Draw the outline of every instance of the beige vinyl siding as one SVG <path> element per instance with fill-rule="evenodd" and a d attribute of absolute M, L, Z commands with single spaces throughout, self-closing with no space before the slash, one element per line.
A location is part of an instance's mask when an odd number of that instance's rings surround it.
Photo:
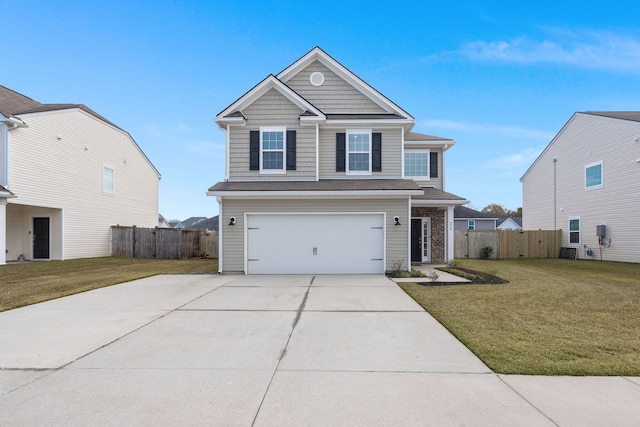
<path fill-rule="evenodd" d="M 229 180 L 234 181 L 275 180 L 315 180 L 316 172 L 315 164 L 316 156 L 316 139 L 315 126 L 301 126 L 299 116 L 303 112 L 275 89 L 271 89 L 242 112 L 247 120 L 246 126 L 231 126 L 230 136 L 229 159 Z M 290 130 L 296 130 L 296 171 L 286 171 L 286 174 L 275 174 L 271 175 L 249 170 L 249 131 L 254 130 L 259 130 L 261 126 L 283 126 Z"/>
<path fill-rule="evenodd" d="M 636 216 L 640 209 L 640 198 L 637 193 L 640 180 L 640 143 L 633 141 L 640 133 L 640 123 L 576 114 L 523 178 L 523 229 L 553 229 L 555 220 L 556 227 L 563 230 L 563 245 L 568 246 L 568 225 L 570 217 L 580 217 L 581 243 L 577 245 L 580 258 L 601 259 L 595 227 L 600 224 L 607 224 L 607 238 L 611 238 L 611 247 L 603 248 L 602 259 L 616 261 L 640 262 L 640 227 Z M 603 161 L 603 186 L 599 188 L 585 189 L 585 165 Z M 556 165 L 556 207 L 554 212 L 554 196 L 553 159 L 557 159 Z M 594 256 L 585 256 L 584 245 L 593 250 Z"/>
<path fill-rule="evenodd" d="M 60 214 L 59 224 L 51 220 L 52 232 L 54 225 L 63 228 L 64 254 L 52 253 L 52 258 L 72 258 L 110 256 L 110 225 L 156 226 L 158 216 L 158 187 L 159 175 L 127 134 L 78 109 L 20 116 L 30 127 L 16 129 L 10 133 L 9 168 L 9 188 L 19 197 L 9 200 L 10 205 L 23 206 L 21 218 L 22 224 L 19 239 L 23 241 L 31 227 L 28 217 L 35 215 L 25 206 L 37 206 L 58 210 Z M 114 194 L 103 194 L 103 164 L 114 168 Z M 9 206 L 8 212 L 15 212 L 14 206 Z"/>
<path fill-rule="evenodd" d="M 298 73 L 292 78 L 285 83 L 304 98 L 325 113 L 383 113 L 386 111 L 318 61 L 315 61 Z M 313 86 L 310 82 L 310 75 L 314 72 L 321 72 L 325 77 L 324 83 L 320 86 Z"/>
<path fill-rule="evenodd" d="M 245 213 L 311 212 L 315 213 L 324 212 L 386 212 L 386 269 L 392 268 L 394 261 L 403 260 L 405 267 L 408 263 L 408 226 L 411 222 L 406 219 L 409 203 L 408 198 L 366 199 L 354 200 L 342 199 L 317 199 L 297 200 L 283 199 L 279 200 L 267 199 L 242 200 L 224 199 L 221 208 L 221 217 L 223 261 L 222 272 L 244 272 L 244 246 L 245 228 L 244 217 Z M 405 219 L 400 226 L 394 226 L 393 218 L 396 214 Z M 232 216 L 236 216 L 235 226 L 228 226 L 228 219 Z"/>
<path fill-rule="evenodd" d="M 423 179 L 413 179 L 420 185 L 426 187 L 433 187 L 444 191 L 443 181 L 444 173 L 444 154 L 441 147 L 431 147 L 427 145 L 405 145 L 405 150 L 429 150 L 430 153 L 435 152 L 438 154 L 438 176 L 432 178 L 421 180 Z"/>
<path fill-rule="evenodd" d="M 349 175 L 345 172 L 336 172 L 336 133 L 344 133 L 346 129 L 333 128 L 329 129 L 320 129 L 319 171 L 320 179 L 402 179 L 402 134 L 403 130 L 400 128 L 389 128 L 379 129 L 361 127 L 364 129 L 372 129 L 372 133 L 380 132 L 382 135 L 382 172 L 374 172 L 370 175 Z M 360 128 L 355 126 L 349 128 Z"/>

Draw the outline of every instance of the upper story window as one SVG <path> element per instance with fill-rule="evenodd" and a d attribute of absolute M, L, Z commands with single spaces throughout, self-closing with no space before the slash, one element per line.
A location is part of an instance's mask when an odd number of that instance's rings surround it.
<path fill-rule="evenodd" d="M 103 165 L 103 193 L 112 194 L 114 191 L 114 168 L 107 165 Z"/>
<path fill-rule="evenodd" d="M 285 173 L 286 157 L 286 128 L 282 127 L 260 127 L 260 171 L 266 173 Z"/>
<path fill-rule="evenodd" d="M 347 160 L 347 174 L 371 174 L 371 130 L 351 129 L 347 129 L 346 134 L 346 142 L 347 148 L 346 152 Z"/>
<path fill-rule="evenodd" d="M 569 220 L 569 244 L 580 244 L 581 239 L 580 238 L 580 217 L 570 217 Z"/>
<path fill-rule="evenodd" d="M 468 230 L 475 230 L 475 220 L 468 220 Z"/>
<path fill-rule="evenodd" d="M 585 167 L 585 188 L 597 188 L 602 187 L 603 183 L 603 162 L 601 161 L 599 162 L 590 164 Z"/>
<path fill-rule="evenodd" d="M 429 179 L 430 176 L 429 171 L 429 150 L 417 150 L 405 150 L 404 157 L 404 174 L 405 178 L 425 179 Z"/>

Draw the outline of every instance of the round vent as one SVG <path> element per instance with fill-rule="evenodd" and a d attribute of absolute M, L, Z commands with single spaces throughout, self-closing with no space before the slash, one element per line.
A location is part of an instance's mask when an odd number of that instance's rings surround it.
<path fill-rule="evenodd" d="M 324 82 L 324 75 L 320 72 L 313 72 L 310 76 L 310 83 L 314 86 L 321 86 Z"/>

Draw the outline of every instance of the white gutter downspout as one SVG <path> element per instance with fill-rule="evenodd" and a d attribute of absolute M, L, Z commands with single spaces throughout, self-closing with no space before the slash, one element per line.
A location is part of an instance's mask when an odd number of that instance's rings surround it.
<path fill-rule="evenodd" d="M 230 148 L 229 150 L 230 142 L 230 126 L 228 123 L 226 128 L 225 143 L 225 181 L 229 181 L 229 171 L 230 165 L 229 154 Z"/>
<path fill-rule="evenodd" d="M 319 124 L 320 123 L 316 122 L 316 181 L 319 181 Z"/>
<path fill-rule="evenodd" d="M 223 259 L 222 241 L 223 225 L 223 212 L 222 197 L 218 196 L 216 200 L 219 204 L 219 209 L 218 232 L 218 262 L 219 264 L 218 273 L 222 273 Z"/>
<path fill-rule="evenodd" d="M 445 261 L 446 262 L 453 260 L 455 255 L 454 248 L 454 206 L 447 206 L 447 231 L 446 235 L 447 241 L 447 255 Z"/>

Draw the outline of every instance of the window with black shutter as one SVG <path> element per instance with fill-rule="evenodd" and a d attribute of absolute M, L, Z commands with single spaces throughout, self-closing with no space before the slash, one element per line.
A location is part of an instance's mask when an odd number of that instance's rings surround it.
<path fill-rule="evenodd" d="M 430 178 L 437 178 L 438 176 L 438 153 L 436 152 L 431 152 L 430 155 Z"/>
<path fill-rule="evenodd" d="M 296 170 L 296 130 L 287 130 L 286 135 L 286 170 Z"/>
<path fill-rule="evenodd" d="M 346 134 L 344 133 L 336 133 L 336 172 L 345 172 L 346 168 L 345 169 L 346 161 L 346 146 L 345 148 Z"/>

